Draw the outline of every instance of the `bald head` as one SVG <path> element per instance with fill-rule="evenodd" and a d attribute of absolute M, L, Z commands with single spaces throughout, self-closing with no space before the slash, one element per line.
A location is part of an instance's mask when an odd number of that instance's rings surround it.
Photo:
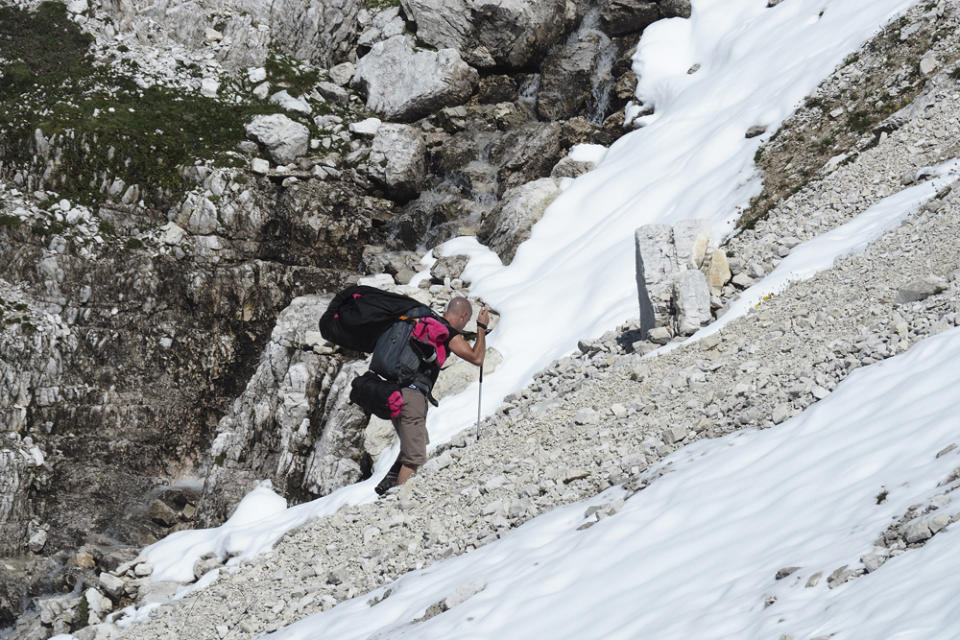
<path fill-rule="evenodd" d="M 456 330 L 462 330 L 469 320 L 472 314 L 472 305 L 466 298 L 459 296 L 454 298 L 448 303 L 446 311 L 444 315 L 445 320 Z"/>

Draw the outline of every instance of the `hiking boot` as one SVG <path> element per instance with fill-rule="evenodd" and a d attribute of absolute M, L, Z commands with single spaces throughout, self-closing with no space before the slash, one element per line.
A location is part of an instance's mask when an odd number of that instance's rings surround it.
<path fill-rule="evenodd" d="M 398 456 L 398 458 L 384 477 L 375 488 L 376 493 L 380 496 L 384 495 L 387 491 L 397 485 L 398 477 L 402 464 Z"/>
<path fill-rule="evenodd" d="M 376 493 L 380 496 L 384 495 L 389 490 L 397 485 L 398 474 L 397 472 L 389 471 L 375 488 Z"/>

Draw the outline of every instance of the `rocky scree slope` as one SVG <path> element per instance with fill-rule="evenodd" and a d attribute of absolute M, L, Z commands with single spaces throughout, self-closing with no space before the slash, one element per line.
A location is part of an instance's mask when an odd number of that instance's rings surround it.
<path fill-rule="evenodd" d="M 662 456 L 697 438 L 712 437 L 745 428 L 770 428 L 824 397 L 855 368 L 901 353 L 918 339 L 957 325 L 960 311 L 960 278 L 957 246 L 960 200 L 947 188 L 901 227 L 885 234 L 864 253 L 839 260 L 833 268 L 764 301 L 753 313 L 730 324 L 719 334 L 652 358 L 626 353 L 633 326 L 581 346 L 581 353 L 556 363 L 482 425 L 485 437 L 477 443 L 471 430 L 436 452 L 417 479 L 374 504 L 346 508 L 286 535 L 271 554 L 225 568 L 213 585 L 152 614 L 148 621 L 128 629 L 125 638 L 218 637 L 223 629 L 244 638 L 275 628 L 382 585 L 406 571 L 490 542 L 524 521 L 555 506 L 590 497 L 616 483 L 636 492 L 668 469 L 654 466 Z M 825 168 L 727 245 L 745 261 L 731 264 L 742 278 L 731 286 L 744 287 L 776 265 L 800 241 L 839 224 L 917 179 L 917 169 L 951 156 L 957 134 L 956 79 L 943 69 L 932 74 L 912 107 L 897 114 L 897 127 L 880 132 L 846 164 Z M 882 567 L 885 558 L 910 551 L 958 519 L 951 495 L 958 483 L 948 481 L 936 504 L 918 505 L 878 535 L 876 551 L 843 567 L 825 567 L 806 578 L 813 584 L 828 574 L 828 588 Z M 583 527 L 619 508 L 586 512 Z M 147 586 L 127 576 L 134 589 Z"/>
<path fill-rule="evenodd" d="M 221 521 L 255 476 L 267 475 L 295 503 L 365 477 L 371 456 L 360 444 L 365 423 L 328 404 L 347 357 L 316 353 L 307 338 L 271 340 L 280 315 L 296 298 L 335 290 L 362 274 L 387 272 L 398 285 L 410 281 L 423 251 L 455 233 L 480 233 L 508 258 L 565 180 L 591 167 L 565 158 L 571 144 L 611 141 L 622 133 L 623 110 L 635 87 L 629 59 L 640 31 L 657 18 L 689 14 L 688 2 L 645 3 L 641 21 L 622 3 L 513 3 L 509 11 L 489 13 L 480 2 L 451 3 L 458 34 L 440 34 L 429 3 L 289 2 L 254 8 L 199 1 L 152 6 L 136 3 L 4 1 L 0 7 L 0 99 L 6 116 L 0 126 L 0 253 L 3 324 L 0 328 L 0 414 L 4 421 L 0 474 L 4 488 L 0 553 L 11 570 L 0 577 L 0 624 L 11 623 L 35 595 L 84 589 L 134 556 L 138 547 L 179 528 Z M 288 381 L 306 400 L 290 415 L 272 405 L 249 447 L 233 447 L 234 459 L 213 446 L 221 425 L 254 406 L 243 401 L 260 388 L 276 402 Z M 452 70 L 443 82 L 410 93 L 383 71 L 388 59 L 412 75 Z M 456 268 L 434 272 L 436 286 L 458 285 Z M 204 493 L 200 478 L 216 474 L 216 491 Z M 275 364 L 275 376 L 257 375 L 264 361 Z M 380 98 L 400 111 L 375 113 Z"/>

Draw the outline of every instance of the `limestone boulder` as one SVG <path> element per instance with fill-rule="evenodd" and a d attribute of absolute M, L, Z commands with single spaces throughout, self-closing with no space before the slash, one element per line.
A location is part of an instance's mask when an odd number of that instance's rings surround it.
<path fill-rule="evenodd" d="M 497 253 L 506 264 L 511 262 L 519 245 L 530 237 L 531 228 L 543 215 L 546 209 L 560 193 L 558 182 L 552 178 L 544 178 L 506 190 L 500 204 L 484 221 L 478 238 Z"/>
<path fill-rule="evenodd" d="M 418 192 L 424 180 L 426 165 L 426 145 L 422 133 L 415 127 L 403 124 L 388 123 L 380 125 L 373 140 L 368 162 L 370 176 L 385 187 L 392 196 L 399 199 L 408 199 Z"/>
<path fill-rule="evenodd" d="M 399 35 L 377 43 L 371 49 L 369 53 L 359 60 L 352 83 L 354 87 L 366 94 L 366 106 L 388 120 L 411 121 L 444 107 L 463 103 L 471 96 L 479 80 L 477 71 L 466 63 L 455 49 L 447 48 L 437 51 L 415 50 L 404 36 Z"/>
<path fill-rule="evenodd" d="M 298 157 L 306 154 L 309 148 L 310 132 L 306 126 L 293 120 L 282 114 L 256 116 L 245 128 L 248 138 L 260 144 L 277 164 L 288 164 L 294 161 Z"/>

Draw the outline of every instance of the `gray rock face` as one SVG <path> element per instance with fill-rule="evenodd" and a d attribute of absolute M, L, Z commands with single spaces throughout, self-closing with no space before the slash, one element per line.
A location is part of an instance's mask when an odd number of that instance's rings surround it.
<path fill-rule="evenodd" d="M 546 209 L 560 193 L 559 186 L 553 178 L 543 178 L 506 191 L 499 207 L 484 223 L 479 236 L 481 240 L 497 253 L 506 265 L 511 262 L 519 245 L 529 238 L 532 227 L 543 215 Z"/>
<path fill-rule="evenodd" d="M 438 48 L 449 47 L 457 49 L 470 64 L 482 68 L 501 65 L 519 69 L 536 58 L 561 36 L 565 25 L 566 1 L 559 0 L 402 0 L 403 11 L 417 23 L 417 37 Z"/>
<path fill-rule="evenodd" d="M 367 106 L 389 120 L 407 121 L 414 120 L 440 108 L 462 103 L 472 94 L 478 82 L 478 75 L 475 69 L 466 64 L 455 49 L 442 49 L 436 52 L 414 50 L 404 36 L 395 36 L 373 46 L 370 52 L 357 63 L 353 84 L 367 94 Z"/>
<path fill-rule="evenodd" d="M 310 135 L 309 130 L 306 126 L 295 121 L 282 114 L 274 114 L 263 116 L 256 116 L 245 128 L 248 137 L 262 145 L 273 160 L 279 164 L 287 164 L 292 162 L 298 157 L 307 153 L 309 146 Z"/>
<path fill-rule="evenodd" d="M 417 193 L 424 180 L 425 172 L 426 145 L 422 134 L 419 129 L 403 124 L 381 124 L 374 138 L 368 161 L 370 176 L 385 186 L 392 196 L 402 199 L 410 197 Z"/>

